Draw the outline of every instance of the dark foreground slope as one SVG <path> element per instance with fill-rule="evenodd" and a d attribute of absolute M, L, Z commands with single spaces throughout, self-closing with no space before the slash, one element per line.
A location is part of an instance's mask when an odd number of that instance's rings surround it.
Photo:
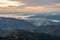
<path fill-rule="evenodd" d="M 43 25 L 36 29 L 35 28 L 35 32 L 42 33 L 50 34 L 51 35 L 60 36 L 60 24 L 56 25 Z"/>
<path fill-rule="evenodd" d="M 7 35 L 6 37 L 0 37 L 0 40 L 60 40 L 60 38 L 59 37 L 46 34 L 42 33 L 31 32 L 23 30 L 16 30 L 12 31 L 11 35 Z"/>

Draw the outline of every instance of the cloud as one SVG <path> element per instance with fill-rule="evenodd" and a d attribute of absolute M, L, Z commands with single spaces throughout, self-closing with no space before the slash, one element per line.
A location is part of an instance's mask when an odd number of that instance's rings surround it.
<path fill-rule="evenodd" d="M 60 6 L 60 0 L 0 0 L 0 7 L 4 7 L 13 6 L 21 7 L 32 6 L 40 6 L 53 7 L 58 7 L 56 8 L 60 7 L 59 4 Z"/>
<path fill-rule="evenodd" d="M 53 22 L 60 22 L 60 20 L 50 20 Z"/>
<path fill-rule="evenodd" d="M 60 3 L 60 0 L 19 0 L 17 1 L 21 1 L 29 5 L 47 5 L 56 3 Z"/>
<path fill-rule="evenodd" d="M 60 7 L 59 5 L 55 5 L 57 4 L 60 4 L 60 0 L 14 0 L 16 1 L 21 1 L 25 4 L 27 4 L 24 6 L 41 6 L 52 7 L 56 7 L 56 8 Z M 12 1 L 13 1 L 13 0 L 12 0 Z"/>
<path fill-rule="evenodd" d="M 60 4 L 56 3 L 58 4 L 55 5 L 60 6 Z"/>
<path fill-rule="evenodd" d="M 56 3 L 54 4 L 48 5 L 44 5 L 45 7 L 56 8 L 60 8 L 60 3 Z"/>
<path fill-rule="evenodd" d="M 13 12 L 60 12 L 60 8 L 53 8 L 41 6 L 26 6 L 28 7 L 20 8 L 14 7 L 10 7 L 0 8 L 0 11 Z M 9 10 L 8 11 L 8 9 L 9 9 Z"/>
<path fill-rule="evenodd" d="M 13 6 L 19 6 L 24 5 L 26 4 L 16 1 L 4 0 L 0 0 L 0 7 L 4 7 Z"/>
<path fill-rule="evenodd" d="M 26 9 L 33 12 L 53 12 L 54 11 L 55 12 L 60 10 L 60 8 L 53 8 L 41 6 L 31 6 L 24 8 Z"/>
<path fill-rule="evenodd" d="M 0 0 L 0 7 L 4 7 L 5 8 L 0 8 L 0 12 L 1 11 L 9 11 L 7 12 L 12 11 L 25 12 L 60 12 L 59 9 L 60 11 L 60 0 Z M 12 6 L 14 7 L 9 7 Z M 8 9 L 9 9 L 10 10 L 8 10 Z"/>

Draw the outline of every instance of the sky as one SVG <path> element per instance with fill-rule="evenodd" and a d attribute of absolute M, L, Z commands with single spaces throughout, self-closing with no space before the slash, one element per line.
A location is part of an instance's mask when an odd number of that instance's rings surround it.
<path fill-rule="evenodd" d="M 0 12 L 60 12 L 60 0 L 0 0 Z"/>

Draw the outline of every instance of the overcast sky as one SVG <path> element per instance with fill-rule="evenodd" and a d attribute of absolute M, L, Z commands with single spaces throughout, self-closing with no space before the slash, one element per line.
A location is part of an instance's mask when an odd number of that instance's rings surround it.
<path fill-rule="evenodd" d="M 4 11 L 11 12 L 9 11 L 13 12 L 17 12 L 15 11 L 20 12 L 60 12 L 60 0 L 0 0 L 0 11 Z M 9 10 L 8 11 L 8 9 L 9 9 Z"/>

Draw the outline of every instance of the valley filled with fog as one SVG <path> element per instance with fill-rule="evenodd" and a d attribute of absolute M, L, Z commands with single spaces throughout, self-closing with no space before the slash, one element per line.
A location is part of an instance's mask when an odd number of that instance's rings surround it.
<path fill-rule="evenodd" d="M 55 40 L 55 37 L 56 37 L 56 40 L 60 38 L 60 12 L 46 12 L 46 13 L 40 13 L 38 12 L 38 13 L 31 13 L 31 12 L 26 12 L 24 13 L 24 12 L 0 12 L 0 37 L 4 38 L 3 37 L 6 37 L 7 38 L 7 35 L 9 38 L 11 37 L 10 35 L 13 35 L 14 34 L 15 35 L 15 31 L 16 31 L 16 33 L 19 33 L 19 35 L 21 35 L 22 34 L 22 36 L 20 36 L 19 40 L 20 38 L 25 35 L 25 36 L 30 38 L 30 36 L 27 35 L 31 35 L 32 36 L 32 39 L 31 40 L 34 40 L 35 38 L 34 38 L 35 35 L 36 39 L 38 39 L 39 40 L 40 39 L 39 37 L 43 38 L 41 40 L 43 40 L 44 37 L 45 35 L 46 37 L 52 37 L 51 40 L 54 39 Z M 47 38 L 50 39 L 50 38 Z M 28 33 L 26 34 L 26 33 Z M 48 36 L 48 35 L 50 35 Z M 21 33 L 21 34 L 20 34 Z M 22 33 L 23 33 L 23 34 Z M 24 33 L 25 33 L 25 34 Z M 33 35 L 32 34 L 33 34 Z M 38 35 L 37 34 L 38 34 Z M 37 36 L 36 35 L 37 35 Z M 14 36 L 13 36 L 14 37 Z M 41 36 L 42 36 L 42 37 Z M 24 38 L 24 37 L 23 37 Z M 37 38 L 38 37 L 38 38 Z M 53 38 L 54 37 L 54 38 Z M 13 39 L 13 38 L 12 39 Z"/>

